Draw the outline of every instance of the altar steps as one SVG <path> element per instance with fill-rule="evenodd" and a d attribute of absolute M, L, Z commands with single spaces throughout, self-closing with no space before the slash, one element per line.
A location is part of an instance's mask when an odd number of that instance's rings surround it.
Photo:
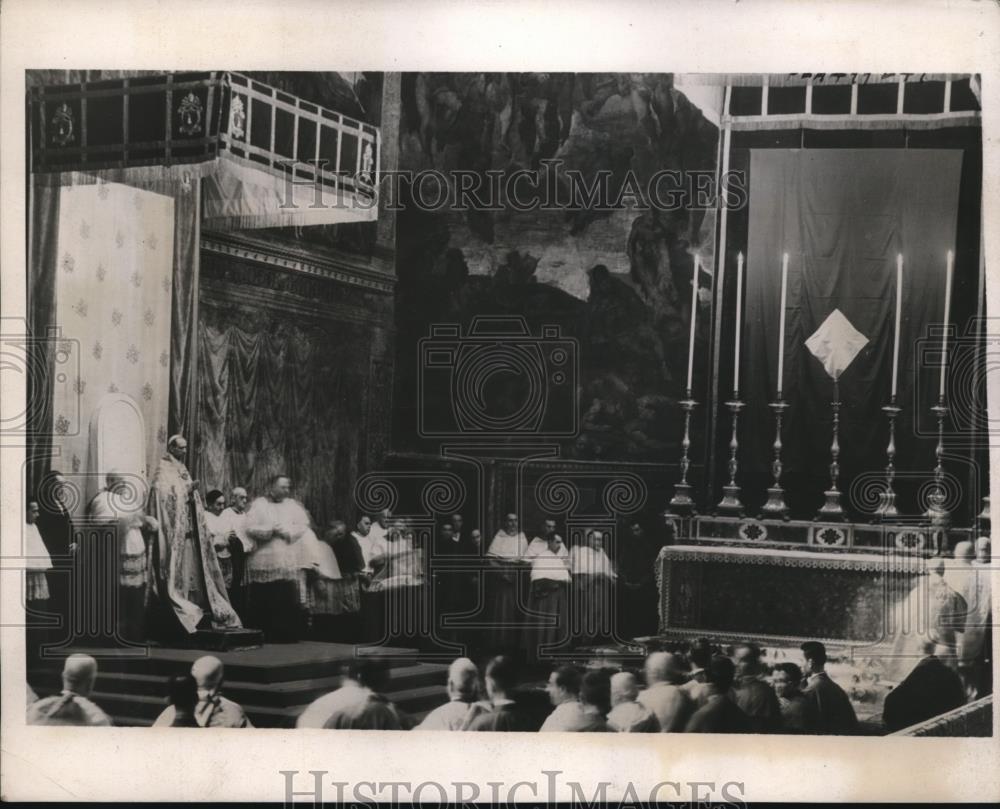
<path fill-rule="evenodd" d="M 299 713 L 312 701 L 336 688 L 339 683 L 338 666 L 354 657 L 356 647 L 340 644 L 303 643 L 291 645 L 271 645 L 258 649 L 217 653 L 225 666 L 224 695 L 242 705 L 256 727 L 291 727 Z M 128 657 L 105 650 L 75 649 L 71 651 L 91 653 L 98 658 L 99 672 L 92 699 L 121 725 L 149 725 L 166 705 L 165 695 L 170 677 L 188 672 L 193 660 L 205 653 L 184 649 L 170 649 L 151 647 L 145 657 Z M 446 688 L 447 666 L 443 664 L 415 662 L 412 649 L 382 649 L 390 665 L 390 682 L 384 694 L 411 718 L 418 720 L 447 699 Z M 59 692 L 62 661 L 56 658 L 33 668 L 28 680 L 40 696 Z"/>

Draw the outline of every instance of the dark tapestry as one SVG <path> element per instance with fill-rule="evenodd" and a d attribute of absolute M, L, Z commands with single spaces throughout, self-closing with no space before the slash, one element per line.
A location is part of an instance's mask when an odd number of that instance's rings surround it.
<path fill-rule="evenodd" d="M 352 522 L 352 489 L 366 462 L 369 403 L 371 330 L 355 323 L 315 320 L 262 308 L 254 312 L 229 305 L 203 301 L 199 340 L 199 430 L 194 460 L 204 489 L 219 488 L 228 493 L 232 486 L 243 485 L 253 497 L 264 493 L 271 475 L 284 472 L 292 478 L 293 496 L 302 501 L 319 527 L 337 517 Z"/>
<path fill-rule="evenodd" d="M 931 426 L 924 414 L 937 399 L 939 368 L 926 367 L 932 356 L 922 352 L 921 343 L 931 326 L 940 326 L 943 314 L 947 250 L 954 249 L 962 153 L 957 150 L 767 150 L 751 152 L 749 246 L 747 255 L 745 357 L 753 366 L 743 363 L 743 399 L 748 402 L 741 449 L 745 499 L 752 510 L 763 502 L 770 475 L 771 442 L 774 438 L 774 418 L 766 404 L 775 400 L 782 252 L 789 253 L 785 348 L 784 397 L 790 404 L 783 433 L 784 488 L 794 516 L 813 517 L 829 484 L 833 381 L 803 344 L 837 308 L 869 341 L 840 378 L 840 487 L 844 506 L 854 517 L 873 510 L 870 492 L 852 491 L 852 482 L 872 481 L 884 470 L 888 427 L 880 408 L 889 401 L 892 368 L 897 252 L 904 255 L 898 398 L 903 410 L 897 423 L 897 488 L 905 497 L 899 508 L 911 514 L 918 508 L 916 485 L 905 473 L 919 471 L 926 482 L 934 465 L 933 439 L 915 429 L 915 413 L 924 432 Z M 953 309 L 951 323 L 965 323 Z"/>

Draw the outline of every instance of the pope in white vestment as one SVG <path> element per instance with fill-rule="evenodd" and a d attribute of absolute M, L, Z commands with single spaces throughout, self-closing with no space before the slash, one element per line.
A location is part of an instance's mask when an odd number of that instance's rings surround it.
<path fill-rule="evenodd" d="M 200 494 L 184 463 L 188 444 L 182 436 L 173 436 L 168 442 L 168 453 L 160 461 L 153 478 L 146 513 L 156 520 L 157 539 L 154 550 L 156 576 L 152 583 L 159 599 L 170 606 L 185 631 L 193 634 L 206 616 L 211 629 L 241 628 L 241 623 L 229 601 L 221 569 L 204 518 L 205 511 Z"/>

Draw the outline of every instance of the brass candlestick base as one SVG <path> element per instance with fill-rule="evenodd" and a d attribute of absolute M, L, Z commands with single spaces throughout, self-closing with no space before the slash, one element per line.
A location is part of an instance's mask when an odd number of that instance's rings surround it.
<path fill-rule="evenodd" d="M 840 502 L 841 492 L 835 488 L 824 492 L 826 501 L 817 514 L 817 520 L 828 521 L 843 521 L 846 517 Z"/>
<path fill-rule="evenodd" d="M 774 480 L 772 486 L 768 488 L 768 499 L 762 509 L 762 515 L 772 518 L 789 519 L 788 513 L 789 509 L 784 499 L 784 490 L 781 485 L 780 481 L 783 468 L 781 459 L 782 445 L 781 434 L 783 415 L 790 405 L 779 397 L 779 400 L 768 405 L 775 414 L 776 428 L 776 436 L 772 445 L 773 457 L 771 468 Z"/>
<path fill-rule="evenodd" d="M 689 456 L 690 442 L 690 424 L 691 414 L 697 403 L 691 398 L 689 390 L 687 398 L 679 403 L 685 413 L 684 422 L 684 433 L 681 445 L 682 450 L 680 462 L 681 474 L 681 479 L 675 486 L 675 492 L 669 503 L 669 508 L 672 513 L 682 516 L 687 516 L 694 512 L 694 501 L 692 497 L 692 487 L 687 481 L 687 475 L 690 465 Z"/>
<path fill-rule="evenodd" d="M 894 459 L 896 454 L 895 437 L 895 422 L 902 409 L 896 403 L 895 397 L 892 397 L 889 404 L 881 408 L 888 418 L 889 422 L 889 439 L 886 451 L 887 460 L 886 473 L 886 488 L 880 497 L 880 503 L 875 513 L 877 521 L 884 522 L 898 518 L 899 512 L 896 506 L 896 494 L 893 488 L 895 473 Z"/>
<path fill-rule="evenodd" d="M 717 511 L 723 515 L 744 517 L 744 506 L 740 498 L 740 488 L 736 481 L 736 476 L 738 469 L 738 422 L 740 412 L 745 405 L 734 393 L 734 399 L 725 403 L 732 415 L 732 432 L 729 446 L 730 454 L 728 469 L 730 478 L 728 483 L 723 488 L 724 498 L 717 504 Z"/>

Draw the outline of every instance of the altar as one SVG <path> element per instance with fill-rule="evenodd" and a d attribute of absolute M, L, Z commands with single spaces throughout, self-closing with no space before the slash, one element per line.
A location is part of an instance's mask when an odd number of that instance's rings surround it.
<path fill-rule="evenodd" d="M 871 645 L 888 640 L 892 627 L 891 605 L 908 592 L 921 569 L 920 558 L 873 553 L 800 550 L 766 547 L 711 546 L 706 544 L 665 546 L 656 561 L 660 594 L 661 632 L 670 637 L 709 637 L 735 641 L 753 640 L 765 643 L 818 640 L 829 643 Z"/>
<path fill-rule="evenodd" d="M 663 547 L 656 561 L 659 602 L 660 633 L 668 637 L 710 637 L 735 641 L 751 639 L 766 643 L 817 640 L 835 644 L 871 646 L 890 641 L 896 629 L 893 608 L 912 590 L 928 556 L 948 551 L 958 542 L 975 538 L 972 529 L 954 527 L 945 532 L 928 521 L 889 523 L 832 522 L 711 516 L 672 520 L 677 543 Z"/>

